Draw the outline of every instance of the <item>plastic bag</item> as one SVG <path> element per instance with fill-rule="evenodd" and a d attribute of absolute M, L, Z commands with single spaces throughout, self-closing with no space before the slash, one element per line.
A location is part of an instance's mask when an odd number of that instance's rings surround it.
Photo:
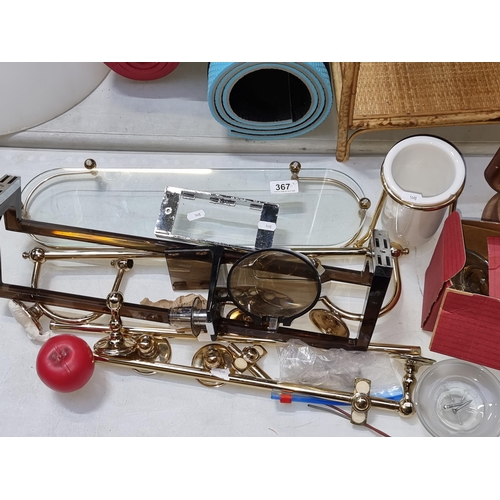
<path fill-rule="evenodd" d="M 371 396 L 395 399 L 402 397 L 403 392 L 401 382 L 392 366 L 391 358 L 385 353 L 373 351 L 347 351 L 343 349 L 332 349 L 326 350 L 312 347 L 299 340 L 290 340 L 285 346 L 278 349 L 280 364 L 280 381 L 318 387 L 326 389 L 351 392 L 354 388 L 355 378 L 365 378 L 371 380 Z"/>

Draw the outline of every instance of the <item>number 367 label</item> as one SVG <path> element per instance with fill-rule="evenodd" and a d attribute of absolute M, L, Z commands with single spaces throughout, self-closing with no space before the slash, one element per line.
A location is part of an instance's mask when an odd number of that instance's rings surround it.
<path fill-rule="evenodd" d="M 298 180 L 288 180 L 286 181 L 270 181 L 270 189 L 271 193 L 277 194 L 288 193 L 298 193 L 299 191 Z"/>

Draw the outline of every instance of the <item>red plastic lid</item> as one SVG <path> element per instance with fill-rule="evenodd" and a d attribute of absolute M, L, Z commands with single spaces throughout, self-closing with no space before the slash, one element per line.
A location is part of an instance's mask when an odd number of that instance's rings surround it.
<path fill-rule="evenodd" d="M 166 76 L 176 69 L 179 64 L 178 62 L 106 62 L 105 64 L 112 70 L 118 74 L 126 78 L 143 81 L 148 80 L 155 80 Z"/>

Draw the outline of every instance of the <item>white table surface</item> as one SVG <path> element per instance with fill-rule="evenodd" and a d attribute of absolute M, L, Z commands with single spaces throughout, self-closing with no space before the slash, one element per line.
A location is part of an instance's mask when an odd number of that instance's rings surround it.
<path fill-rule="evenodd" d="M 5 298 L 0 300 L 0 436 L 99 436 L 290 437 L 375 436 L 370 430 L 352 425 L 344 419 L 311 409 L 300 403 L 284 405 L 270 399 L 270 393 L 258 389 L 237 387 L 207 388 L 193 380 L 164 375 L 144 376 L 125 368 L 118 368 L 97 364 L 94 375 L 89 384 L 79 391 L 68 394 L 54 393 L 40 381 L 35 370 L 35 362 L 40 344 L 31 341 L 10 314 Z M 247 156 L 232 154 L 179 154 L 49 150 L 2 148 L 0 157 L 3 173 L 20 175 L 23 186 L 35 175 L 49 169 L 64 166 L 81 166 L 85 158 L 92 157 L 102 166 L 141 167 L 154 164 L 159 167 L 189 168 L 202 161 L 223 167 L 239 166 L 243 168 L 268 164 L 287 166 L 291 160 L 299 160 L 304 168 L 331 168 L 342 171 L 356 180 L 373 203 L 369 213 L 370 218 L 381 190 L 379 179 L 380 157 L 354 158 L 342 165 L 328 155 L 311 155 Z M 377 342 L 417 345 L 422 347 L 422 355 L 438 360 L 446 358 L 429 351 L 430 334 L 420 329 L 420 321 L 424 273 L 438 236 L 401 259 L 403 293 L 396 308 L 378 321 L 372 341 Z M 479 218 L 484 206 L 493 194 L 482 176 L 490 157 L 467 157 L 467 182 L 457 206 L 464 217 Z M 3 278 L 6 282 L 28 285 L 32 266 L 21 258 L 22 252 L 35 246 L 29 236 L 5 231 L 2 223 L 1 244 Z M 406 419 L 390 411 L 372 409 L 369 413 L 369 423 L 396 437 L 424 437 L 429 435 L 415 415 Z M 174 342 L 172 362 L 188 362 L 197 346 L 185 342 L 178 345 Z M 279 377 L 279 365 L 275 348 L 271 348 L 260 365 L 272 376 Z M 71 279 L 62 277 L 60 283 L 70 289 L 74 286 Z M 91 344 L 97 337 L 85 337 Z"/>

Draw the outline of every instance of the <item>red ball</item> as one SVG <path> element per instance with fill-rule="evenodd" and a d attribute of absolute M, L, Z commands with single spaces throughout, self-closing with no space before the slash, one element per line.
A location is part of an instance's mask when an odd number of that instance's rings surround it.
<path fill-rule="evenodd" d="M 90 379 L 94 371 L 94 359 L 92 351 L 88 344 L 82 339 L 74 335 L 64 334 L 52 337 L 42 346 L 38 354 L 36 362 L 36 371 L 43 383 L 53 390 L 60 392 L 73 392 L 83 387 Z"/>

